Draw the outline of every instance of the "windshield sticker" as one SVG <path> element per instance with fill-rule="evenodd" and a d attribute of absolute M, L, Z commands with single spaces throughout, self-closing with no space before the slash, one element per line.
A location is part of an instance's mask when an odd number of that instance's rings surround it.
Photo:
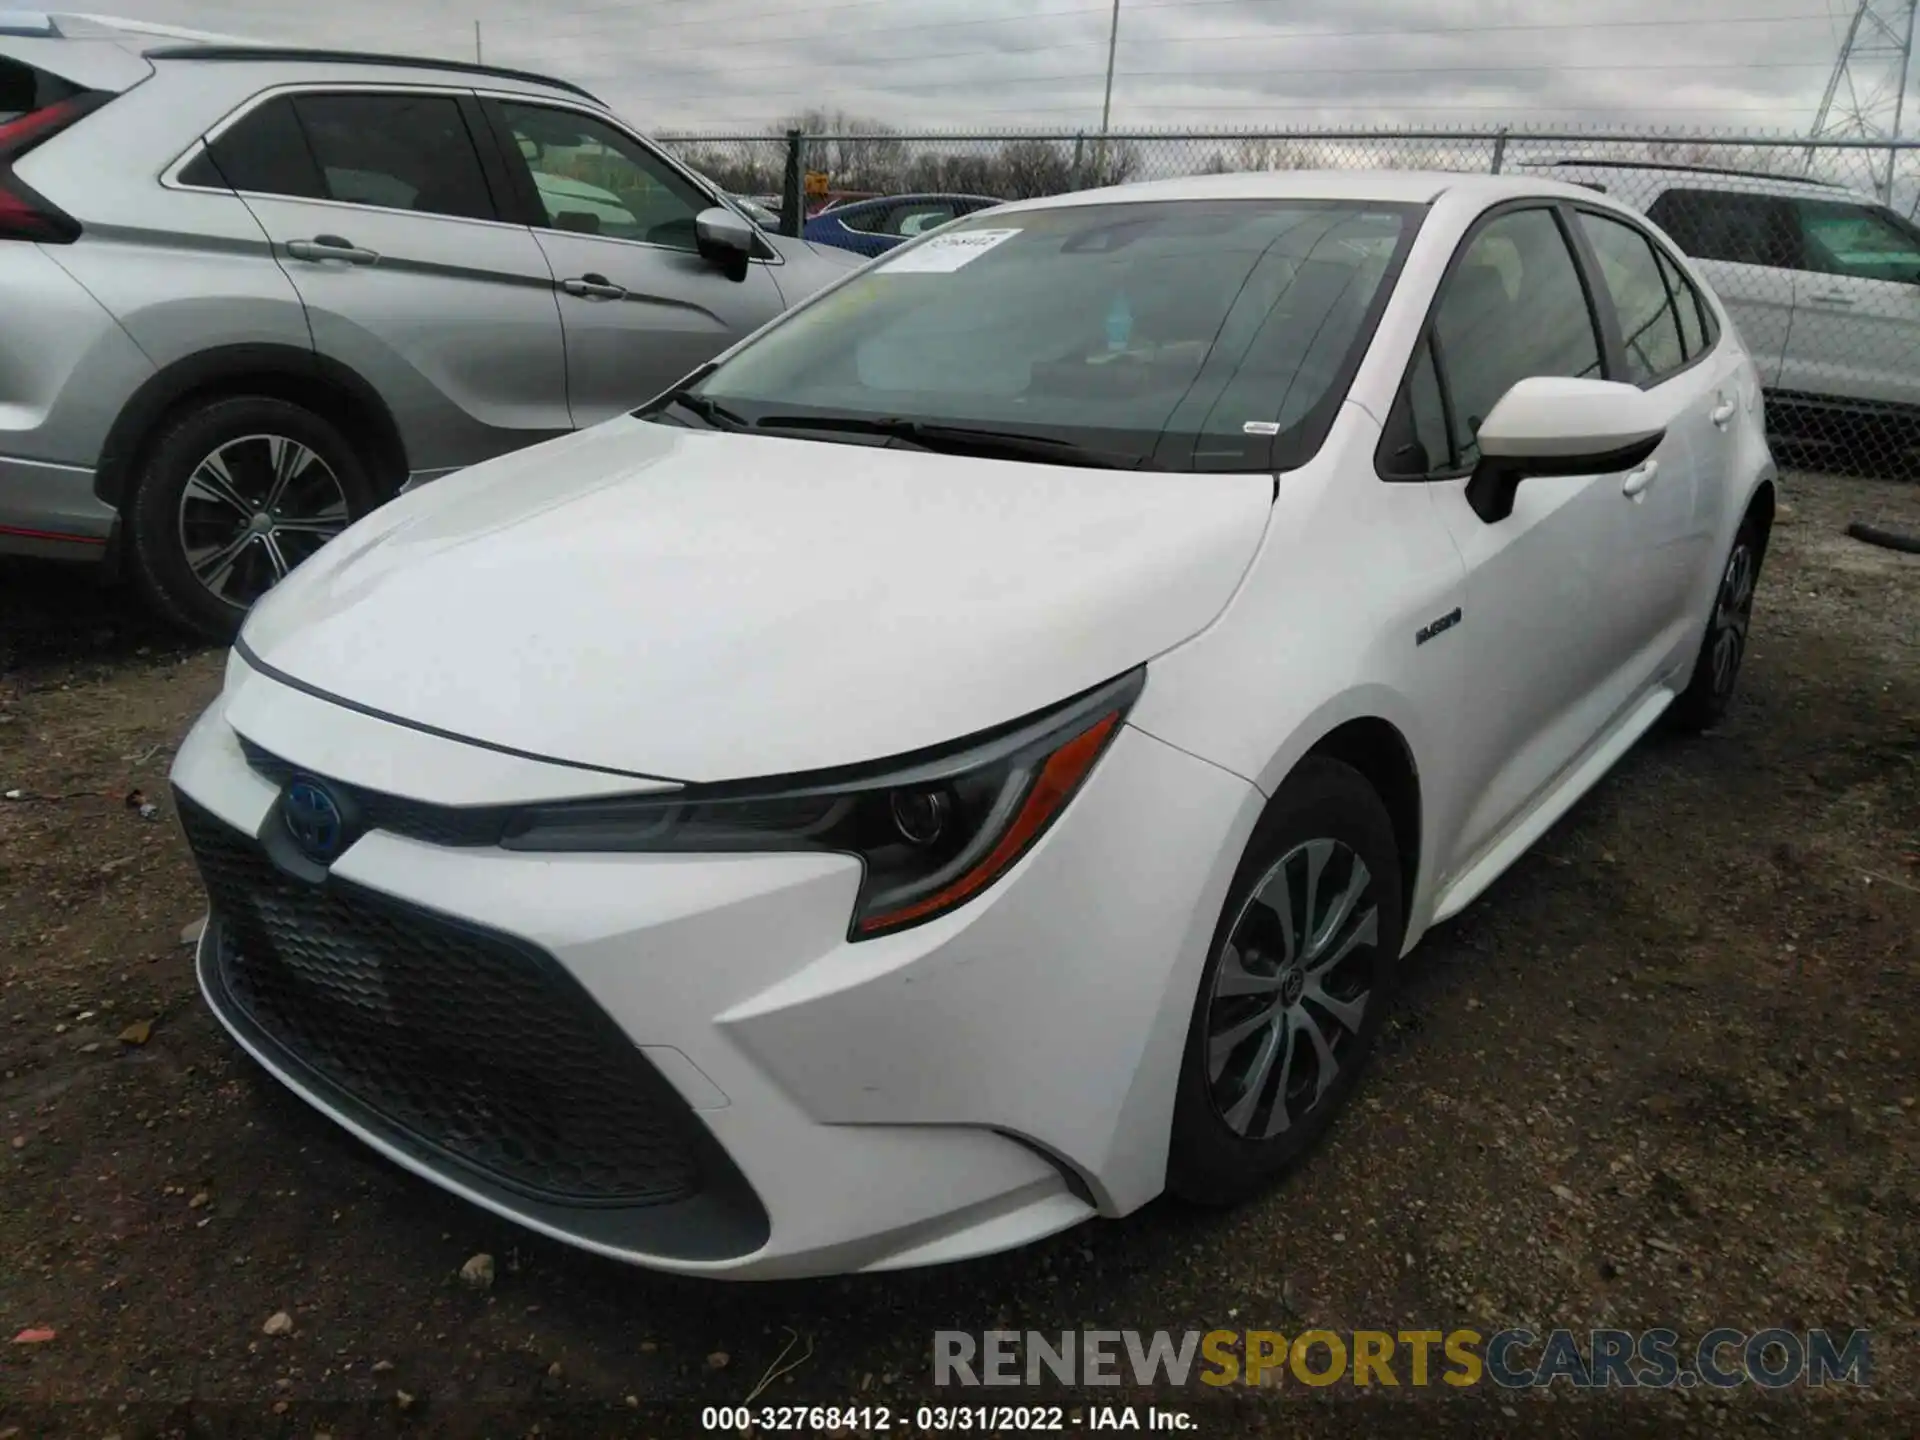
<path fill-rule="evenodd" d="M 882 263 L 880 271 L 893 273 L 947 273 L 958 270 L 978 257 L 1022 232 L 1017 227 L 973 230 L 935 237 Z"/>

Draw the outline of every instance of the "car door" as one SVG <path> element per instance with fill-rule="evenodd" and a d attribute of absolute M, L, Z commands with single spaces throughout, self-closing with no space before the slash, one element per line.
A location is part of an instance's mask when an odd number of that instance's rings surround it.
<path fill-rule="evenodd" d="M 574 423 L 584 428 L 627 412 L 664 390 L 745 334 L 779 314 L 785 305 L 772 268 L 779 255 L 769 244 L 737 279 L 697 252 L 696 215 L 719 203 L 650 148 L 603 116 L 559 104 L 493 97 L 484 102 L 518 186 L 535 237 L 559 283 L 569 402 Z"/>
<path fill-rule="evenodd" d="M 1648 216 L 1689 257 L 1725 307 L 1767 390 L 1797 387 L 1785 372 L 1798 339 L 1794 335 L 1797 272 L 1802 262 L 1798 227 L 1789 200 L 1776 195 L 1724 189 L 1678 187 L 1665 190 L 1648 208 Z"/>
<path fill-rule="evenodd" d="M 1879 205 L 1804 197 L 1792 201 L 1803 254 L 1803 268 L 1796 273 L 1794 332 L 1782 381 L 1783 388 L 1819 396 L 1873 404 L 1920 405 L 1920 230 Z"/>
<path fill-rule="evenodd" d="M 1571 246 L 1571 214 L 1551 202 L 1528 202 L 1483 216 L 1457 253 L 1433 305 L 1425 357 L 1418 356 L 1408 383 L 1432 390 L 1446 417 L 1446 447 L 1430 478 L 1434 502 L 1467 567 L 1466 592 L 1460 615 L 1444 636 L 1463 671 L 1463 704 L 1454 721 L 1453 757 L 1460 808 L 1453 852 L 1442 857 L 1443 881 L 1463 874 L 1600 735 L 1619 706 L 1608 681 L 1627 665 L 1636 642 L 1617 592 L 1629 558 L 1621 474 L 1532 478 L 1519 487 L 1511 516 L 1491 524 L 1478 517 L 1466 497 L 1467 482 L 1478 459 L 1477 428 L 1513 384 L 1531 376 L 1605 377 L 1607 349 Z M 1431 382 L 1419 377 L 1422 364 L 1433 367 Z"/>
<path fill-rule="evenodd" d="M 372 384 L 395 416 L 415 478 L 455 469 L 569 430 L 563 341 L 552 273 L 527 227 L 501 219 L 500 179 L 490 179 L 473 135 L 480 116 L 471 97 L 452 91 L 355 86 L 274 93 L 208 139 L 211 160 L 251 209 L 305 305 L 315 349 Z"/>
<path fill-rule="evenodd" d="M 1624 704 L 1665 674 L 1676 652 L 1696 644 L 1701 617 L 1693 612 L 1692 598 L 1705 567 L 1731 460 L 1731 421 L 1738 407 L 1737 383 L 1725 360 L 1706 347 L 1701 316 L 1694 309 L 1690 326 L 1681 322 L 1682 299 L 1690 309 L 1696 302 L 1690 290 L 1674 290 L 1678 275 L 1662 263 L 1655 239 L 1622 215 L 1579 206 L 1576 227 L 1617 329 L 1618 378 L 1658 397 L 1668 427 L 1665 440 L 1645 467 L 1627 504 L 1615 507 L 1626 528 L 1611 600 L 1618 624 L 1631 633 L 1625 668 L 1611 680 L 1609 693 Z"/>

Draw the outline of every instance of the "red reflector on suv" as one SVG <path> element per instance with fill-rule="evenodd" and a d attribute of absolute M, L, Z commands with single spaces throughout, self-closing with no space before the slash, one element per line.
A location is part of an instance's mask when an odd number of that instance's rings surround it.
<path fill-rule="evenodd" d="M 24 240 L 59 244 L 72 243 L 81 233 L 80 225 L 13 175 L 13 164 L 22 156 L 83 118 L 112 97 L 103 92 L 83 92 L 0 124 L 0 240 Z"/>

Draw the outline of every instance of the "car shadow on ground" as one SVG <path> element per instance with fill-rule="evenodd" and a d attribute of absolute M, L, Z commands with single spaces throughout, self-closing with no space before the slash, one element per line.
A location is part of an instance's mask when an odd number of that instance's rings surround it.
<path fill-rule="evenodd" d="M 0 675 L 86 663 L 116 664 L 138 656 L 178 657 L 207 648 L 206 643 L 170 626 L 147 610 L 132 589 L 99 573 L 95 568 L 0 556 Z"/>

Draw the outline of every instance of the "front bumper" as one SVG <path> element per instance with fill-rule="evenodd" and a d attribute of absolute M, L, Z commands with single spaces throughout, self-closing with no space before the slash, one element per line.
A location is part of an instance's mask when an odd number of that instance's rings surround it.
<path fill-rule="evenodd" d="M 1135 731 L 1123 730 L 1065 816 L 1005 879 L 964 909 L 914 930 L 853 945 L 845 940 L 859 862 L 836 855 L 542 855 L 436 845 L 375 829 L 350 847 L 320 880 L 266 877 L 282 789 L 241 747 L 236 718 L 253 744 L 350 786 L 394 779 L 382 754 L 430 743 L 435 763 L 417 768 L 419 799 L 443 802 L 500 763 L 498 755 L 334 708 L 236 665 L 239 677 L 189 734 L 173 770 L 182 810 L 216 904 L 198 956 L 203 992 L 236 1040 L 290 1088 L 391 1159 L 482 1206 L 556 1238 L 629 1262 L 688 1273 L 757 1278 L 895 1268 L 1009 1249 L 1101 1213 L 1125 1214 L 1161 1190 L 1175 1079 L 1205 947 L 1260 798 L 1246 782 Z M 385 1042 L 382 1056 L 344 1065 L 328 1041 L 236 987 L 221 950 L 271 921 L 299 979 Z M 578 1178 L 616 1171 L 642 1131 L 670 1152 L 657 1194 L 635 1164 L 596 1189 Z M 250 894 L 298 885 L 278 899 L 239 903 L 215 853 L 220 843 L 253 851 Z M 556 1150 L 541 1152 L 538 1123 L 512 1114 L 516 1074 L 528 1105 L 557 1117 Z M 509 951 L 550 981 L 536 996 L 499 972 Z M 330 712 L 355 743 L 317 745 L 314 726 Z M 559 994 L 579 1002 L 555 1020 Z M 495 1000 L 475 1009 L 461 988 Z"/>

